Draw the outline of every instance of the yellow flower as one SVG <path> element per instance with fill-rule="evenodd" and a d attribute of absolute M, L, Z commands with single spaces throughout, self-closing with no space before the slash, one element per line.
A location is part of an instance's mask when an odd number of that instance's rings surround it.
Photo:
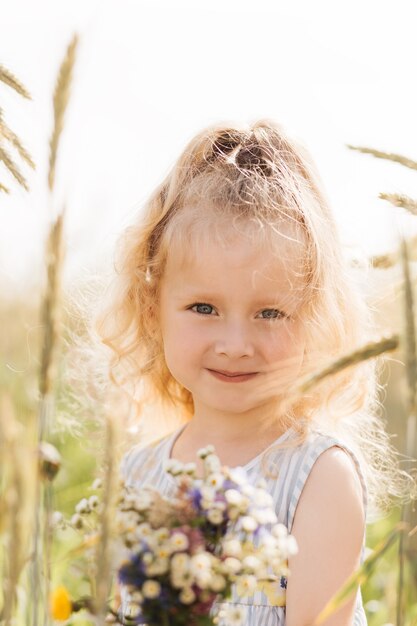
<path fill-rule="evenodd" d="M 59 621 L 63 621 L 67 620 L 70 616 L 72 612 L 72 603 L 69 594 L 67 590 L 64 586 L 59 586 L 51 593 L 50 598 L 50 612 L 53 619 Z"/>

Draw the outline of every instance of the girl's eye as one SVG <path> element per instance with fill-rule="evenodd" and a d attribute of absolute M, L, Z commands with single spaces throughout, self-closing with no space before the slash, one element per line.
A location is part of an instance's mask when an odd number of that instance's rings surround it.
<path fill-rule="evenodd" d="M 212 315 L 214 311 L 214 307 L 208 304 L 204 303 L 196 303 L 189 308 L 198 314 L 205 315 Z M 261 311 L 261 315 L 262 319 L 272 320 L 281 318 L 286 317 L 285 313 L 277 309 L 266 309 Z"/>
<path fill-rule="evenodd" d="M 197 303 L 190 307 L 190 309 L 200 314 L 206 315 L 210 315 L 214 309 L 211 305 L 203 303 Z"/>
<path fill-rule="evenodd" d="M 260 312 L 263 319 L 278 319 L 286 316 L 285 315 L 284 313 L 277 309 L 266 309 Z"/>

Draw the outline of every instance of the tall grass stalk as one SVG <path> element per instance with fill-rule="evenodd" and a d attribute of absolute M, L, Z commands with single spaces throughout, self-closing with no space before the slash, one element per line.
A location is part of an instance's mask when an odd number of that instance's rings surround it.
<path fill-rule="evenodd" d="M 410 169 L 417 170 L 417 162 L 402 155 L 394 153 L 389 153 L 371 148 L 365 147 L 355 146 L 348 144 L 346 144 L 349 149 L 355 150 L 365 154 L 369 154 L 377 158 L 388 160 L 398 163 Z"/>
<path fill-rule="evenodd" d="M 47 240 L 45 255 L 47 274 L 47 284 L 41 310 L 41 321 L 44 332 L 39 379 L 40 402 L 38 417 L 38 443 L 49 437 L 51 421 L 53 417 L 55 407 L 54 396 L 54 385 L 56 378 L 56 366 L 61 330 L 60 310 L 61 306 L 60 286 L 64 254 L 64 209 L 51 224 Z M 47 480 L 42 484 L 39 479 L 36 484 L 35 511 L 35 524 L 30 582 L 31 586 L 31 606 L 28 610 L 29 624 L 47 626 L 50 622 L 48 607 L 48 600 L 50 592 L 51 515 L 52 509 L 52 484 Z M 54 110 L 54 124 L 50 144 L 48 184 L 50 192 L 53 191 L 59 142 L 63 128 L 65 113 L 69 98 L 72 74 L 78 37 L 74 36 L 68 47 L 65 57 L 60 67 L 56 83 L 53 100 Z M 43 589 L 43 597 L 39 596 Z"/>
<path fill-rule="evenodd" d="M 30 497 L 33 493 L 31 476 L 33 477 L 36 470 L 34 466 L 35 455 L 30 455 L 26 442 L 22 427 L 15 417 L 12 400 L 8 394 L 4 394 L 0 399 L 0 483 L 2 494 L 0 501 L 0 530 L 6 539 L 3 563 L 2 582 L 2 595 L 3 603 L 0 620 L 6 626 L 10 626 L 13 622 L 13 617 L 17 602 L 17 590 L 25 559 L 25 552 L 28 537 L 27 524 L 29 510 L 32 504 Z"/>
<path fill-rule="evenodd" d="M 402 344 L 405 360 L 408 395 L 407 400 L 407 421 L 405 451 L 408 462 L 412 457 L 413 453 L 417 455 L 416 426 L 417 402 L 417 365 L 414 297 L 410 274 L 408 247 L 406 242 L 402 237 L 401 242 L 401 259 L 404 282 L 403 295 L 404 329 L 402 335 Z M 406 593 L 404 576 L 406 555 L 413 569 L 413 559 L 416 555 L 415 538 L 402 535 L 400 538 L 398 555 L 399 559 L 399 570 L 397 596 L 397 607 L 396 616 L 397 626 L 403 626 L 405 614 L 406 600 Z M 411 503 L 403 503 L 401 507 L 401 520 L 410 526 L 414 526 L 411 508 Z M 417 570 L 414 565 L 414 578 Z"/>
<path fill-rule="evenodd" d="M 113 414 L 106 415 L 106 435 L 104 465 L 105 471 L 103 485 L 103 507 L 100 514 L 100 527 L 101 531 L 100 540 L 97 546 L 96 558 L 97 568 L 95 584 L 96 610 L 95 619 L 97 626 L 104 622 L 107 611 L 107 604 L 112 584 L 112 564 L 114 556 L 112 553 L 112 540 L 114 536 L 114 523 L 116 508 L 116 503 L 115 499 L 117 491 L 117 484 L 118 474 L 116 465 L 117 431 Z"/>

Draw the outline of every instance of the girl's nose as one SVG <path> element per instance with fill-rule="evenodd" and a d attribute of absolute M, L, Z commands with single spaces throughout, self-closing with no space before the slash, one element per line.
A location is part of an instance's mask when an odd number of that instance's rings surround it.
<path fill-rule="evenodd" d="M 240 358 L 245 356 L 252 357 L 254 356 L 255 350 L 253 342 L 250 337 L 248 332 L 241 326 L 235 324 L 234 326 L 229 325 L 225 327 L 222 335 L 218 337 L 215 343 L 215 352 L 219 355 L 223 354 L 231 358 Z"/>

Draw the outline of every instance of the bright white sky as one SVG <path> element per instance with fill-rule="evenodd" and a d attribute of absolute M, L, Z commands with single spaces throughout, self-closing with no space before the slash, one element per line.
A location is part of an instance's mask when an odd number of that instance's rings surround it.
<path fill-rule="evenodd" d="M 65 203 L 68 207 L 66 277 L 73 277 L 102 262 L 111 263 L 114 238 L 140 208 L 150 191 L 164 176 L 188 140 L 206 124 L 223 120 L 250 121 L 262 116 L 274 117 L 305 142 L 316 160 L 331 199 L 345 244 L 376 254 L 395 246 L 398 227 L 409 233 L 415 230 L 416 219 L 378 199 L 378 192 L 400 192 L 416 197 L 417 172 L 346 149 L 345 144 L 368 146 L 417 159 L 416 121 L 417 97 L 415 78 L 417 47 L 413 1 L 355 0 L 335 2 L 331 0 L 212 0 L 205 2 L 194 0 L 14 0 L 3 5 L 0 27 L 0 62 L 16 74 L 34 96 L 30 103 L 0 83 L 0 102 L 7 124 L 19 135 L 37 163 L 37 173 L 22 165 L 31 187 L 29 195 L 17 186 L 0 163 L 0 180 L 12 189 L 12 196 L 0 195 L 0 285 L 22 289 L 42 279 L 42 246 L 49 218 Z M 56 74 L 67 46 L 75 30 L 81 37 L 72 93 L 59 155 L 56 193 L 50 199 L 47 192 L 48 144 L 52 126 L 52 95 Z"/>

